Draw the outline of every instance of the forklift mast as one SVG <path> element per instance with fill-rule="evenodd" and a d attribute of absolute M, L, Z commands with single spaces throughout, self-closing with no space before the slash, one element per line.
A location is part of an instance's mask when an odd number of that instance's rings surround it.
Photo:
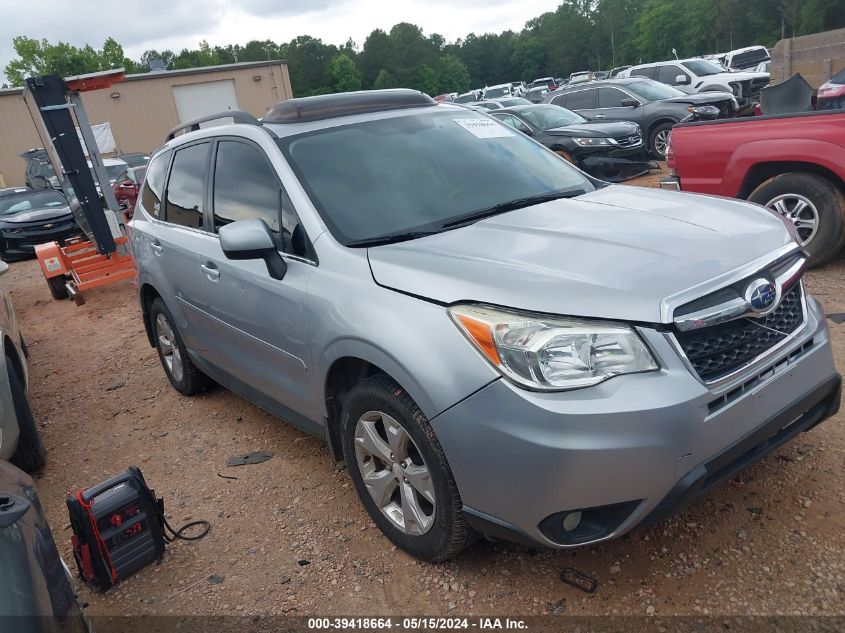
<path fill-rule="evenodd" d="M 53 168 L 62 185 L 78 223 L 101 255 L 109 255 L 117 250 L 115 239 L 123 236 L 116 215 L 117 204 L 107 178 L 79 95 L 58 74 L 27 78 L 24 97 Z M 100 192 L 111 210 L 105 211 L 76 129 L 78 127 L 85 142 L 93 169 L 100 184 Z"/>

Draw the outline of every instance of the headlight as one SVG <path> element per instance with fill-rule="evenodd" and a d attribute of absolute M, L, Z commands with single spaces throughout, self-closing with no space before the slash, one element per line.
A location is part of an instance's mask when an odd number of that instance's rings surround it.
<path fill-rule="evenodd" d="M 600 137 L 598 138 L 572 138 L 573 141 L 580 146 L 584 147 L 605 146 L 616 145 L 615 139 Z"/>
<path fill-rule="evenodd" d="M 585 387 L 597 384 L 616 375 L 652 371 L 658 367 L 647 347 L 630 326 L 618 323 L 557 317 L 544 317 L 510 312 L 482 306 L 461 305 L 449 308 L 449 314 L 468 339 L 502 374 L 520 385 L 533 389 L 555 391 Z"/>

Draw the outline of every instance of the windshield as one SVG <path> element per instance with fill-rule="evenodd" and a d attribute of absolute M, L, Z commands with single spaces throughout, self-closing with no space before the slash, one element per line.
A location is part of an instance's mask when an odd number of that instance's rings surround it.
<path fill-rule="evenodd" d="M 576 113 L 566 109 L 560 106 L 548 104 L 549 105 L 538 105 L 528 108 L 518 110 L 519 114 L 530 122 L 534 126 L 542 130 L 547 130 L 574 124 L 582 124 L 588 122 L 585 118 Z"/>
<path fill-rule="evenodd" d="M 30 211 L 36 209 L 46 209 L 57 208 L 67 206 L 67 202 L 61 194 L 50 191 L 18 197 L 17 196 L 4 199 L 0 199 L 0 215 L 5 216 L 10 216 L 18 213 Z"/>
<path fill-rule="evenodd" d="M 723 73 L 725 70 L 714 63 L 707 60 L 691 60 L 682 62 L 682 65 L 689 69 L 696 75 L 700 77 Z"/>
<path fill-rule="evenodd" d="M 127 163 L 118 163 L 120 164 L 108 165 L 104 166 L 106 177 L 111 181 L 116 180 L 121 174 L 121 173 L 127 169 Z"/>
<path fill-rule="evenodd" d="M 624 87 L 646 101 L 655 101 L 672 98 L 686 95 L 683 92 L 673 87 L 654 81 L 639 81 L 625 84 Z"/>
<path fill-rule="evenodd" d="M 499 97 L 502 96 L 510 96 L 510 86 L 505 87 L 489 88 L 485 90 L 484 95 L 486 99 Z"/>
<path fill-rule="evenodd" d="M 576 169 L 527 137 L 479 113 L 440 106 L 431 110 L 447 110 L 389 117 L 282 138 L 277 142 L 335 238 L 344 244 L 402 232 L 444 230 L 444 225 L 465 215 L 518 199 L 559 192 L 577 195 L 595 189 L 590 181 Z"/>
<path fill-rule="evenodd" d="M 473 102 L 477 100 L 475 94 L 464 94 L 466 95 L 461 95 L 452 100 L 456 103 L 468 103 Z"/>

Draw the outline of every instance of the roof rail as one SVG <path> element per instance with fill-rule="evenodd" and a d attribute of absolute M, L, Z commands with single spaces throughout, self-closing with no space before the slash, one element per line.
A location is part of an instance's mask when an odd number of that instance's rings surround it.
<path fill-rule="evenodd" d="M 330 94 L 289 99 L 272 107 L 263 118 L 265 124 L 285 124 L 309 122 L 352 115 L 431 106 L 438 105 L 431 97 L 418 91 L 407 89 L 383 89 Z"/>
<path fill-rule="evenodd" d="M 253 125 L 263 127 L 262 122 L 250 113 L 243 110 L 228 110 L 221 112 L 208 115 L 183 123 L 173 128 L 167 136 L 166 140 L 169 141 L 175 138 L 176 134 L 182 130 L 193 131 L 200 129 L 200 124 L 206 122 L 212 121 L 225 118 L 231 118 L 234 123 Z M 276 136 L 271 130 L 264 128 L 269 134 L 275 138 Z"/>

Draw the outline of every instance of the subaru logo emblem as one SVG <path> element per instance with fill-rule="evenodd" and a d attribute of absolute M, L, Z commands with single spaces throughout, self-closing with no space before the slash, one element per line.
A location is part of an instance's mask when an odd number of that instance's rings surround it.
<path fill-rule="evenodd" d="M 765 279 L 758 279 L 751 282 L 746 289 L 745 297 L 746 301 L 754 312 L 762 313 L 772 307 L 776 300 L 777 296 L 777 289 L 773 283 Z"/>

